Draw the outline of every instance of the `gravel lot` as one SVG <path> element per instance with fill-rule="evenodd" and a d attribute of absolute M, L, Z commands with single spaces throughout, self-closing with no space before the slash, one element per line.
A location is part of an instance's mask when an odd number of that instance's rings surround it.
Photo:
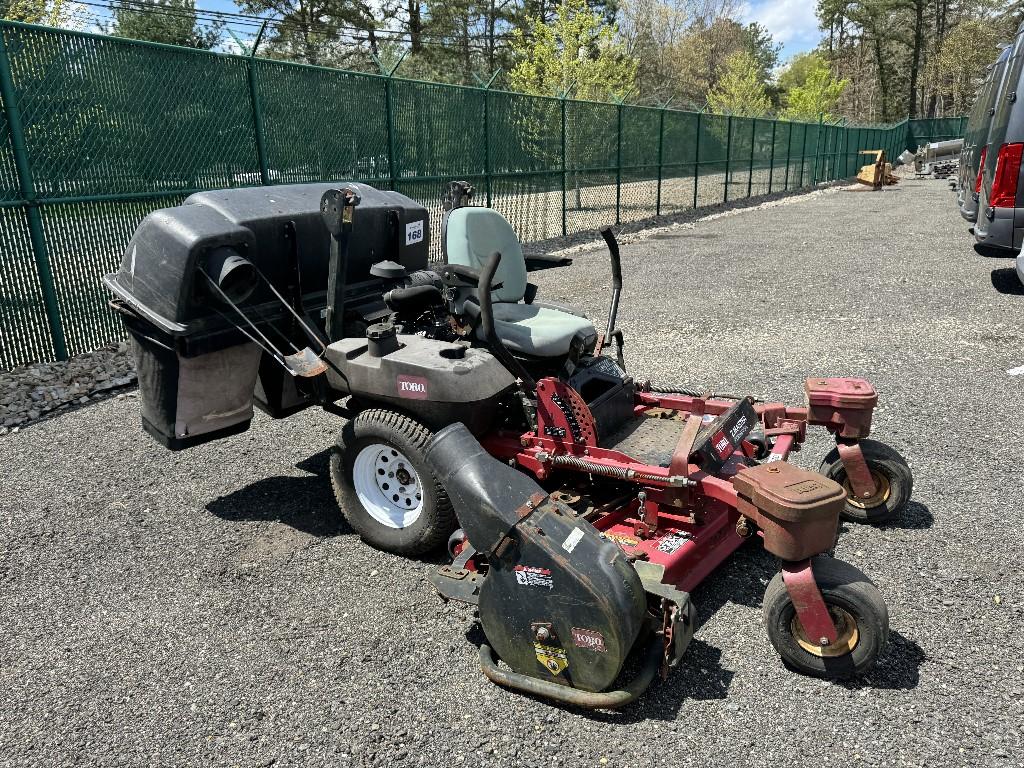
<path fill-rule="evenodd" d="M 664 231 L 622 249 L 627 273 L 620 325 L 627 331 L 628 359 L 636 375 L 799 401 L 807 374 L 859 375 L 871 378 L 883 397 L 874 432 L 906 455 L 916 474 L 915 500 L 901 524 L 885 529 L 849 527 L 836 553 L 872 575 L 890 606 L 891 647 L 870 677 L 845 686 L 799 677 L 783 668 L 761 628 L 760 601 L 774 563 L 754 547 L 742 551 L 694 594 L 703 623 L 682 668 L 621 714 L 585 714 L 501 690 L 477 672 L 472 612 L 441 603 L 424 577 L 435 565 L 371 551 L 339 521 L 326 477 L 326 451 L 339 425 L 320 412 L 275 423 L 261 417 L 247 434 L 180 454 L 167 453 L 141 432 L 136 398 L 110 399 L 0 439 L 3 497 L 0 530 L 0 765 L 605 765 L 1024 766 L 1024 554 L 1014 531 L 1024 507 L 1018 465 L 1019 412 L 1024 377 L 1005 374 L 1024 362 L 1024 290 L 1013 277 L 1012 262 L 975 255 L 945 182 L 906 180 L 881 192 L 830 190 L 784 205 L 746 211 Z M 575 302 L 602 319 L 609 281 L 603 252 L 578 253 L 575 268 L 539 274 L 542 296 Z M 824 434 L 816 434 L 799 459 L 813 467 L 829 448 Z"/>

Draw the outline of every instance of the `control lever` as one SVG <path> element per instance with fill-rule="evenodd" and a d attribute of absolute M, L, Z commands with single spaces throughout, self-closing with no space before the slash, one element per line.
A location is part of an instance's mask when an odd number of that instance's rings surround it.
<path fill-rule="evenodd" d="M 599 354 L 610 345 L 613 336 L 616 342 L 617 352 L 617 357 L 620 367 L 624 368 L 624 363 L 622 351 L 623 343 L 622 333 L 616 327 L 618 309 L 622 287 L 622 275 L 620 255 L 617 241 L 611 227 L 605 227 L 599 230 L 609 249 L 612 273 L 612 293 L 608 316 L 608 322 L 606 331 L 598 343 L 597 353 Z"/>

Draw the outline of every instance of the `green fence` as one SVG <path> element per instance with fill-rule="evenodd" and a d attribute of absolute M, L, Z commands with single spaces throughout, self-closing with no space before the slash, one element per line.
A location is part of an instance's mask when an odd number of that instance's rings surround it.
<path fill-rule="evenodd" d="M 967 121 L 967 116 L 962 117 L 919 119 L 906 121 L 907 131 L 906 148 L 913 152 L 921 145 L 933 142 L 941 141 L 963 137 Z"/>
<path fill-rule="evenodd" d="M 439 232 L 439 196 L 445 181 L 464 178 L 477 186 L 478 202 L 501 210 L 526 242 L 807 186 L 853 174 L 862 163 L 858 150 L 884 148 L 894 155 L 906 143 L 907 123 L 882 128 L 793 123 L 541 97 L 404 80 L 4 22 L 0 34 L 0 368 L 87 351 L 121 335 L 100 283 L 100 275 L 115 269 L 130 235 L 147 212 L 177 204 L 197 190 L 253 185 L 353 179 L 400 191 L 426 204 Z"/>

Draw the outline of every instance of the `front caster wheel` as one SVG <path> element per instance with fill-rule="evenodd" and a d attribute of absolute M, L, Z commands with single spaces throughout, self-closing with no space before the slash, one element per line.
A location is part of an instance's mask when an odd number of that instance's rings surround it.
<path fill-rule="evenodd" d="M 378 549 L 407 556 L 422 554 L 442 544 L 456 527 L 455 515 L 445 490 L 430 472 L 423 458 L 423 452 L 432 434 L 425 426 L 404 415 L 389 410 L 375 409 L 361 412 L 344 426 L 331 456 L 330 467 L 332 486 L 344 517 L 366 542 Z"/>
<path fill-rule="evenodd" d="M 880 524 L 888 522 L 900 515 L 911 497 L 913 486 L 912 473 L 905 459 L 894 449 L 880 442 L 866 439 L 860 441 L 859 445 L 876 486 L 876 492 L 869 498 L 855 498 L 838 450 L 834 448 L 823 460 L 819 472 L 843 486 L 848 494 L 845 506 L 839 516 L 849 522 Z"/>
<path fill-rule="evenodd" d="M 769 639 L 788 667 L 808 676 L 832 679 L 844 679 L 862 674 L 872 667 L 886 644 L 889 631 L 887 608 L 878 590 L 866 576 L 850 564 L 830 558 L 817 557 L 812 560 L 814 578 L 836 627 L 837 641 L 829 646 L 820 646 L 808 637 L 801 626 L 781 573 L 772 578 L 765 592 L 763 611 Z"/>

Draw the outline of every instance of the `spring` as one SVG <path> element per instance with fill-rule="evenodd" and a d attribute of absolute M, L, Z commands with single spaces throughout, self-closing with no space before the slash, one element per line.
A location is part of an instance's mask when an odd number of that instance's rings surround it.
<path fill-rule="evenodd" d="M 551 464 L 556 467 L 569 467 L 580 471 L 612 477 L 618 479 L 641 483 L 650 482 L 673 485 L 688 485 L 692 483 L 679 478 L 673 478 L 647 473 L 634 471 L 619 467 L 614 467 L 597 464 L 576 456 L 563 454 L 550 457 Z"/>
<path fill-rule="evenodd" d="M 629 474 L 629 470 L 619 467 L 612 467 L 596 464 L 576 456 L 568 455 L 563 455 L 551 456 L 551 463 L 555 466 L 566 466 L 581 471 L 609 476 L 624 480 L 632 479 Z"/>

